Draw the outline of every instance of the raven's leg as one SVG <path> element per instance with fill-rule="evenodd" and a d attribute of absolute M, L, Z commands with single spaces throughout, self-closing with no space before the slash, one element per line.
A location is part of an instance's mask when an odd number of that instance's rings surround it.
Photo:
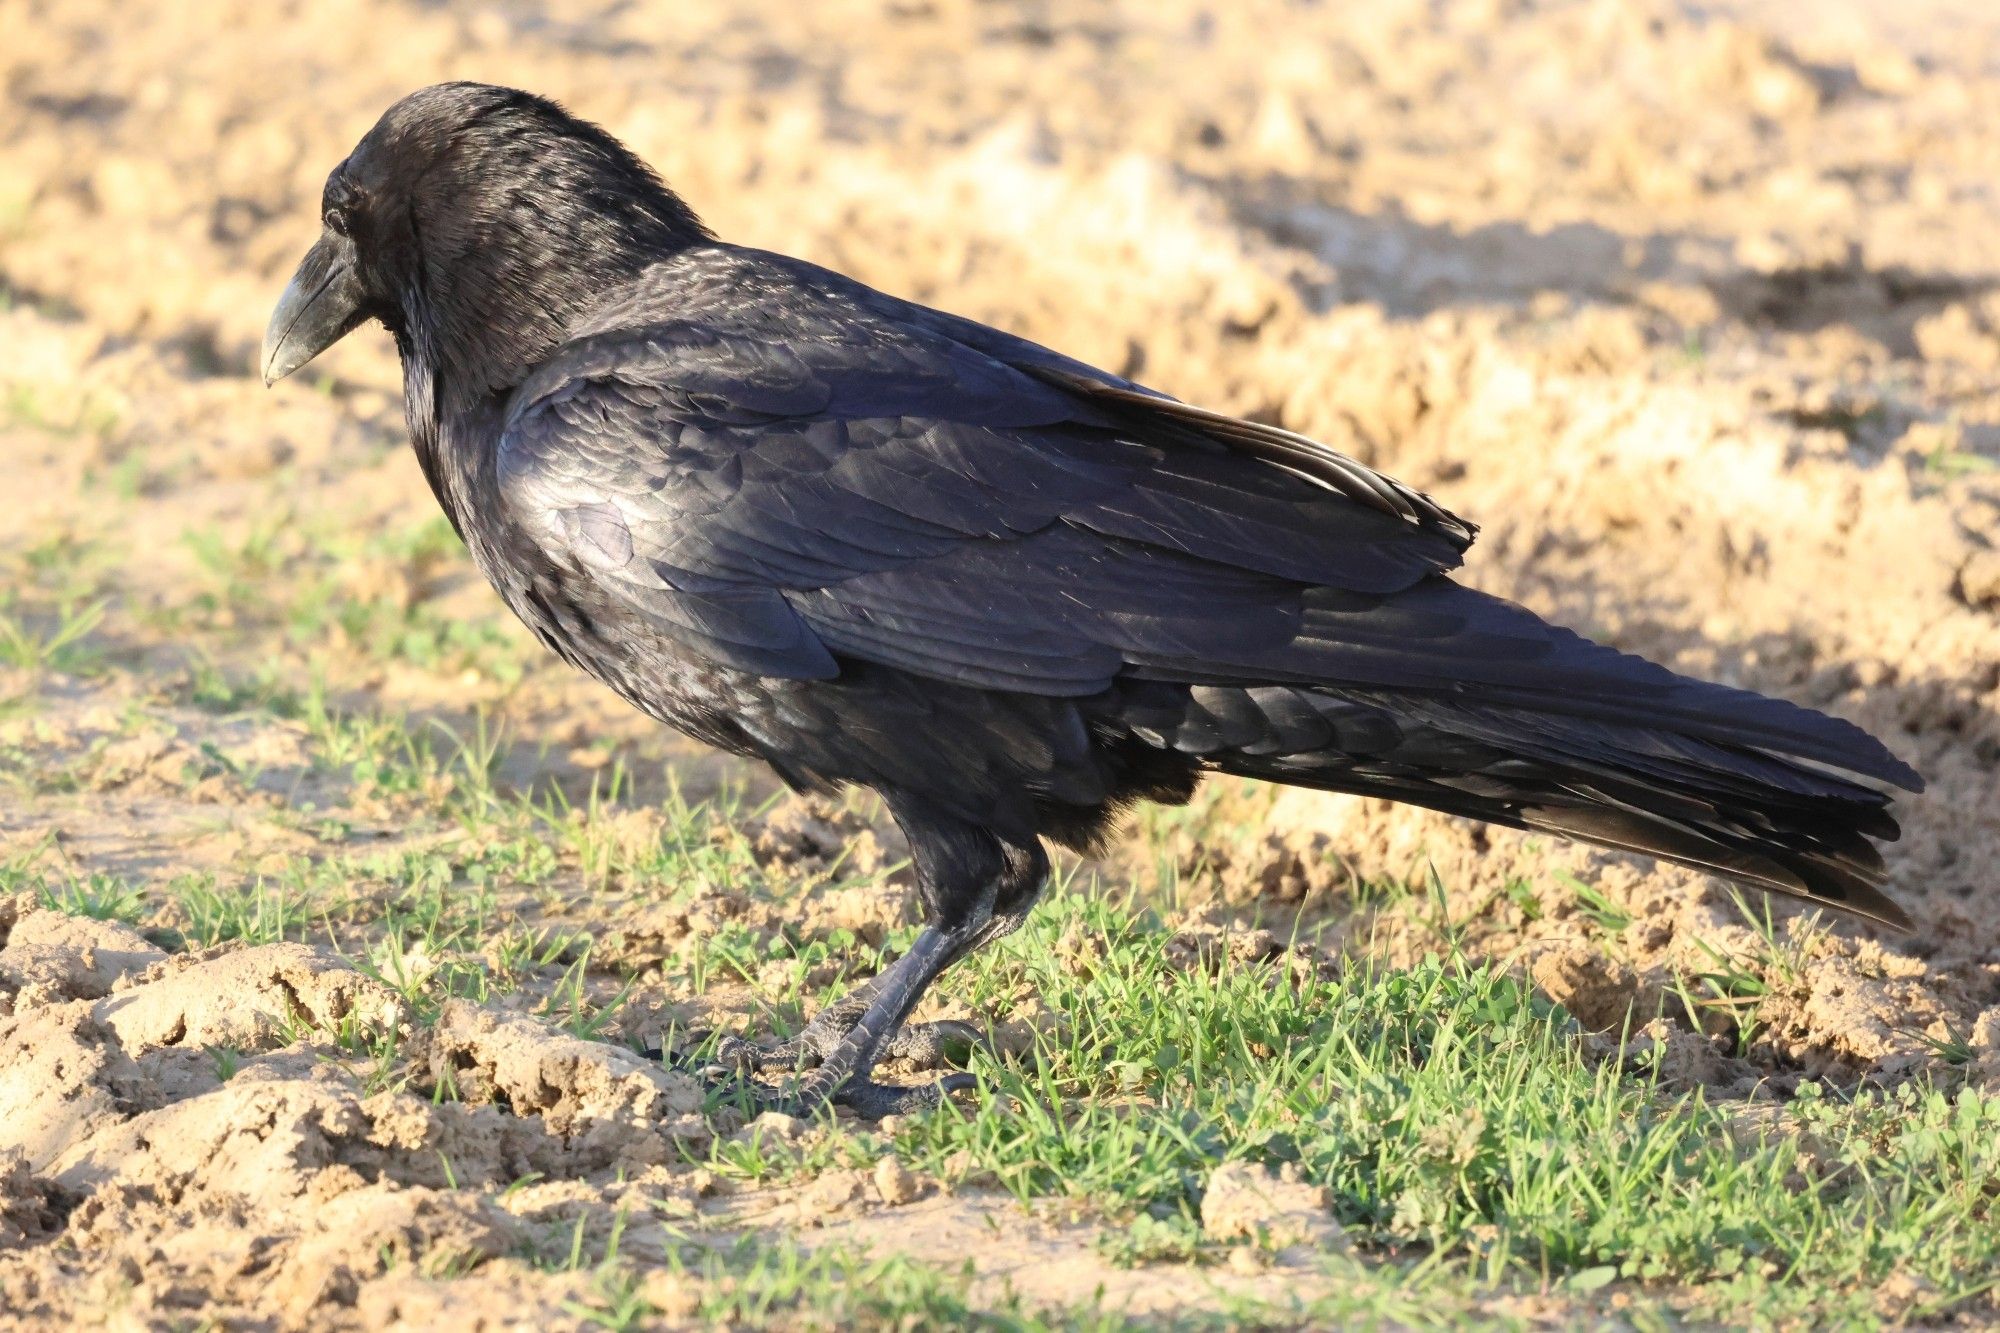
<path fill-rule="evenodd" d="M 726 1070 L 791 1071 L 824 1061 L 835 1052 L 881 992 L 890 972 L 886 969 L 822 1008 L 799 1034 L 770 1048 L 760 1047 L 738 1037 L 724 1037 L 712 1062 L 703 1065 L 713 1076 Z M 1047 881 L 1048 863 L 1037 842 L 1024 849 L 1002 846 L 1000 874 L 991 917 L 976 935 L 958 947 L 945 962 L 944 968 L 1019 928 L 1034 905 Z M 897 1026 L 880 1044 L 877 1058 L 905 1060 L 919 1068 L 934 1068 L 979 1044 L 983 1037 L 977 1027 L 954 1019 Z"/>
<path fill-rule="evenodd" d="M 716 1056 L 716 1064 L 759 1070 L 791 1070 L 824 1060 L 833 1053 L 877 997 L 888 974 L 885 969 L 821 1009 L 798 1035 L 767 1049 L 740 1038 L 725 1038 Z M 974 1025 L 952 1019 L 904 1024 L 891 1032 L 879 1048 L 878 1058 L 905 1060 L 919 1068 L 932 1068 L 979 1044 L 983 1036 Z M 946 967 L 1020 927 L 1046 884 L 1046 868 L 1024 867 L 1026 874 L 1011 876 L 1004 883 L 993 915 L 984 928 L 947 961 Z"/>
<path fill-rule="evenodd" d="M 1048 871 L 1047 857 L 1035 837 L 1006 841 L 988 829 L 934 814 L 916 800 L 889 798 L 890 807 L 909 839 L 927 924 L 912 948 L 872 983 L 864 1009 L 817 1068 L 777 1104 L 796 1114 L 813 1114 L 830 1098 L 850 1106 L 868 1118 L 936 1105 L 945 1093 L 972 1084 L 969 1074 L 952 1075 L 928 1085 L 904 1088 L 874 1083 L 868 1075 L 884 1052 L 885 1038 L 900 1026 L 935 976 L 966 954 L 1017 927 L 1035 900 Z"/>
<path fill-rule="evenodd" d="M 885 969 L 819 1010 L 799 1034 L 767 1048 L 735 1035 L 722 1037 L 712 1057 L 697 1060 L 686 1046 L 672 1052 L 657 1038 L 639 1048 L 645 1058 L 663 1061 L 687 1073 L 714 1080 L 726 1079 L 732 1072 L 794 1072 L 814 1066 L 833 1054 L 880 993 L 891 969 Z M 985 1038 L 975 1025 L 953 1019 L 899 1025 L 880 1045 L 878 1059 L 903 1060 L 922 1070 L 959 1060 Z M 954 954 L 945 967 L 1020 927 L 1039 894 L 1046 877 L 1035 879 L 1010 910 L 996 913 L 979 935 Z"/>
<path fill-rule="evenodd" d="M 735 1072 L 792 1072 L 811 1067 L 832 1054 L 879 993 L 887 974 L 887 968 L 820 1009 L 799 1034 L 766 1048 L 740 1036 L 723 1035 L 711 1057 L 696 1059 L 690 1052 L 700 1041 L 672 1052 L 657 1038 L 639 1048 L 647 1059 L 664 1061 L 686 1072 L 716 1080 Z M 971 1024 L 953 1019 L 905 1024 L 892 1031 L 880 1048 L 880 1058 L 905 1060 L 918 1068 L 929 1069 L 957 1060 L 983 1040 L 983 1033 Z"/>

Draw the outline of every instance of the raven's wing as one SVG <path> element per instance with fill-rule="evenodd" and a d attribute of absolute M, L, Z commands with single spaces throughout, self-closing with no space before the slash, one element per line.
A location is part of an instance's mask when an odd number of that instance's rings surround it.
<path fill-rule="evenodd" d="M 587 573 L 627 607 L 716 661 L 764 674 L 812 678 L 836 673 L 835 653 L 869 657 L 955 681 L 1065 694 L 1100 690 L 1123 665 L 1122 651 L 1173 646 L 1141 631 L 1106 634 L 1100 620 L 1201 622 L 1200 642 L 1247 613 L 1274 645 L 1299 624 L 1298 587 L 1328 581 L 1361 594 L 1391 592 L 1455 563 L 1471 531 L 1428 500 L 1332 451 L 1270 428 L 1249 428 L 1105 381 L 1095 402 L 1068 363 L 1017 367 L 935 331 L 807 290 L 772 299 L 582 337 L 559 351 L 513 397 L 497 455 L 501 488 L 512 516 L 555 558 Z M 1258 431 L 1254 446 L 1209 426 Z"/>
<path fill-rule="evenodd" d="M 1456 565 L 1473 530 L 1422 496 L 1303 438 L 1187 408 L 1005 336 L 886 298 L 821 271 L 764 265 L 624 303 L 535 372 L 510 401 L 497 463 L 508 511 L 554 561 L 590 577 L 620 605 L 707 659 L 757 674 L 804 679 L 837 676 L 842 658 L 878 663 L 944 682 L 1062 697 L 1097 694 L 1123 673 L 1218 684 L 1298 683 L 1446 693 L 1629 724 L 1651 722 L 1902 781 L 1909 772 L 1861 730 L 1775 700 L 1694 682 L 1547 625 L 1524 610 L 1435 576 Z"/>

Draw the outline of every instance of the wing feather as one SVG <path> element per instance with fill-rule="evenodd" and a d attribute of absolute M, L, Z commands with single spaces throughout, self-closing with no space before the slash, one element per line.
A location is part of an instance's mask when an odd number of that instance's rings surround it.
<path fill-rule="evenodd" d="M 668 273 L 623 298 L 536 371 L 510 401 L 496 465 L 507 510 L 552 562 L 588 577 L 628 614 L 716 662 L 765 675 L 825 680 L 853 660 L 943 681 L 1054 698 L 1094 694 L 1121 677 L 1243 688 L 1390 689 L 1675 729 L 1691 737 L 1760 746 L 1901 783 L 1915 776 L 1860 730 L 1777 701 L 1692 681 L 1549 626 L 1530 613 L 1445 580 L 1476 531 L 1428 497 L 1310 439 L 1177 403 L 1001 334 L 890 299 L 805 265 L 733 251 L 704 282 Z M 1189 725 L 1223 748 L 1250 723 L 1221 703 Z M 1286 726 L 1303 737 L 1332 724 L 1301 705 Z M 1660 752 L 1651 761 L 1671 770 L 1688 756 Z"/>

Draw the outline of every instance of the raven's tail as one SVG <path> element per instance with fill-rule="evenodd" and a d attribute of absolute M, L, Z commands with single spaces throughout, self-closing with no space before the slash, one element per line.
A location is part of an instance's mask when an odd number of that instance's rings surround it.
<path fill-rule="evenodd" d="M 1298 686 L 1193 686 L 1171 735 L 1154 734 L 1214 770 L 1286 784 L 1382 797 L 1498 824 L 1561 835 L 1672 861 L 1783 895 L 1824 903 L 1903 930 L 1911 925 L 1905 913 L 1881 891 L 1886 869 L 1873 840 L 1894 840 L 1899 832 L 1885 792 L 1818 763 L 1786 757 L 1802 749 L 1913 787 L 1921 782 L 1863 733 L 1832 718 L 1722 687 L 1684 681 L 1687 692 L 1709 692 L 1718 713 L 1749 709 L 1802 733 L 1799 745 L 1750 727 L 1751 740 L 1729 741 L 1692 733 L 1721 728 L 1614 720 L 1578 697 L 1501 703 L 1471 702 L 1446 694 Z"/>
<path fill-rule="evenodd" d="M 1314 587 L 1303 592 L 1298 633 L 1284 646 L 1250 648 L 1224 666 L 1183 657 L 1137 658 L 1120 720 L 1140 742 L 1185 755 L 1205 768 L 1295 785 L 1384 797 L 1508 826 L 1552 832 L 1689 865 L 1777 893 L 1822 902 L 1904 929 L 1909 919 L 1879 890 L 1887 875 L 1875 842 L 1899 836 L 1883 785 L 1922 790 L 1921 777 L 1860 727 L 1780 700 L 1692 679 L 1546 623 L 1523 607 L 1432 577 L 1385 598 Z"/>

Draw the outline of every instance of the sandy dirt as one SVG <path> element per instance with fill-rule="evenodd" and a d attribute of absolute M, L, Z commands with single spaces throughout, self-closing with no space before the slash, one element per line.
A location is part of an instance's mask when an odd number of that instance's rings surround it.
<path fill-rule="evenodd" d="M 87 607 L 88 669 L 62 651 L 0 667 L 0 859 L 34 873 L 251 891 L 273 867 L 370 846 L 398 855 L 424 795 L 317 764 L 298 718 L 213 704 L 213 682 L 323 679 L 343 705 L 469 725 L 475 707 L 506 722 L 496 772 L 582 796 L 616 761 L 653 797 L 769 783 L 663 735 L 537 655 L 447 543 L 406 448 L 388 339 L 363 333 L 271 393 L 252 372 L 264 314 L 315 226 L 321 180 L 386 104 L 421 83 L 468 76 L 547 92 L 627 139 L 727 238 L 794 253 L 1039 339 L 1192 400 L 1315 434 L 1427 490 L 1484 526 L 1465 577 L 1626 649 L 1840 714 L 1872 729 L 1927 776 L 1890 865 L 1917 932 L 1895 939 L 1785 910 L 1760 934 L 1720 888 L 1691 874 L 1363 800 L 1221 788 L 1194 821 L 1146 821 L 1102 867 L 1137 880 L 1172 865 L 1188 940 L 1304 921 L 1338 944 L 1407 962 L 1443 939 L 1513 963 L 1587 1025 L 1661 1046 L 1670 1079 L 1734 1098 L 1778 1096 L 1803 1076 L 1893 1084 L 1953 1047 L 1964 1078 L 2000 1088 L 2000 205 L 2000 18 L 1979 4 L 1705 5 L 1595 0 L 1006 4 L 994 0 L 458 5 L 0 0 L 0 445 L 7 614 L 40 635 Z M 963 1227 L 1011 1238 L 993 1250 L 1016 1289 L 1068 1301 L 1101 1285 L 1144 1308 L 1182 1296 L 1108 1267 L 1073 1227 L 888 1167 L 764 1198 L 718 1189 L 685 1164 L 719 1134 L 690 1082 L 536 1015 L 574 950 L 508 1003 L 457 1002 L 398 1058 L 428 1077 L 389 1087 L 370 1052 L 409 1023 L 395 993 L 340 959 L 352 939 L 202 948 L 193 918 L 143 930 L 48 912 L 27 891 L 0 900 L 0 1295 L 32 1325 L 215 1319 L 262 1328 L 574 1325 L 583 1276 L 534 1264 L 630 1205 L 636 1255 L 696 1221 L 719 1236 L 776 1225 L 937 1255 Z M 561 892 L 497 887 L 497 912 L 592 933 L 592 987 L 637 968 L 647 1021 L 701 1017 L 674 970 L 687 937 L 780 914 L 721 892 L 667 909 L 605 893 L 584 873 Z M 807 929 L 878 940 L 907 904 L 798 867 L 886 865 L 895 837 L 850 812 L 788 810 L 746 825 L 737 854 L 807 887 Z M 1689 1006 L 1674 979 L 1717 971 L 1720 956 L 1759 975 L 1754 1002 Z M 691 1309 L 662 1274 L 653 1305 Z M 1295 1198 L 1253 1214 L 1298 1221 Z"/>

